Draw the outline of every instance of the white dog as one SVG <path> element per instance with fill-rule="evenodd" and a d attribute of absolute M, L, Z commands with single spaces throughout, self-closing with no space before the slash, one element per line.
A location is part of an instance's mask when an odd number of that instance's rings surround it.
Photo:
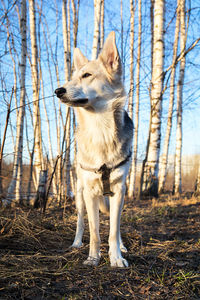
<path fill-rule="evenodd" d="M 122 256 L 121 251 L 127 251 L 122 243 L 120 233 L 120 218 L 124 200 L 125 190 L 125 183 L 129 168 L 129 163 L 131 152 L 133 126 L 132 122 L 124 108 L 126 96 L 121 78 L 122 73 L 120 57 L 115 42 L 115 33 L 111 32 L 105 42 L 103 49 L 95 61 L 90 61 L 83 55 L 79 49 L 75 49 L 74 54 L 74 64 L 75 70 L 71 81 L 62 87 L 56 89 L 55 93 L 60 100 L 70 106 L 74 107 L 77 119 L 78 125 L 76 136 L 78 145 L 77 160 L 77 186 L 76 203 L 78 214 L 77 226 L 75 239 L 72 246 L 79 247 L 82 245 L 82 237 L 84 229 L 84 206 L 86 206 L 89 221 L 90 237 L 90 245 L 89 256 L 84 264 L 97 266 L 100 258 L 99 214 L 99 209 L 104 212 L 110 212 L 109 254 L 111 266 L 116 267 L 127 267 L 128 263 Z"/>

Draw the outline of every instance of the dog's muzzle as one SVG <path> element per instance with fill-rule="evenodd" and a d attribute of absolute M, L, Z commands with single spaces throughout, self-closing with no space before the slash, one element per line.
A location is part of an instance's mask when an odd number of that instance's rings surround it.
<path fill-rule="evenodd" d="M 72 99 L 68 98 L 69 97 L 65 94 L 67 94 L 67 90 L 63 87 L 59 87 L 61 88 L 57 88 L 55 91 L 56 96 L 63 102 L 71 106 L 83 106 L 88 103 L 88 99 L 86 98 L 76 98 Z"/>
<path fill-rule="evenodd" d="M 55 93 L 58 98 L 62 98 L 62 96 L 66 93 L 66 89 L 62 87 L 61 88 L 57 88 L 55 91 Z"/>

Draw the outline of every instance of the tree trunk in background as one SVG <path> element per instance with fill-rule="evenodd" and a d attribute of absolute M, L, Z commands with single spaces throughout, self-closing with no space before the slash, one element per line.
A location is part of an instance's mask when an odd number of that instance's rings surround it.
<path fill-rule="evenodd" d="M 123 49 L 124 45 L 124 35 L 123 20 L 123 0 L 121 0 L 120 6 L 120 10 L 121 24 L 121 30 L 120 34 L 121 42 L 121 54 L 120 54 L 122 66 L 122 80 L 124 83 L 125 77 L 125 72 L 124 53 Z"/>
<path fill-rule="evenodd" d="M 6 120 L 4 131 L 3 137 L 0 150 L 0 204 L 3 197 L 3 193 L 2 180 L 2 170 L 3 154 L 5 144 L 6 136 L 8 125 L 9 120 L 10 116 L 10 111 L 12 98 L 13 96 L 14 88 L 13 86 L 12 90 L 9 104 L 8 104 Z M 10 201 L 4 198 L 3 203 L 5 206 L 10 205 Z"/>
<path fill-rule="evenodd" d="M 134 63 L 134 15 L 135 13 L 133 4 L 133 0 L 130 0 L 130 15 L 131 13 L 130 20 L 130 81 L 129 96 L 129 100 L 128 109 L 130 118 L 133 119 L 133 98 L 134 80 L 134 73 L 133 69 Z"/>
<path fill-rule="evenodd" d="M 23 139 L 24 122 L 25 108 L 24 106 L 25 102 L 25 82 L 26 60 L 27 49 L 26 40 L 26 0 L 22 0 L 21 3 L 20 29 L 21 33 L 21 49 L 20 78 L 20 105 L 17 116 L 17 127 L 15 151 L 13 169 L 12 179 L 9 186 L 7 196 L 8 200 L 14 200 L 17 202 L 22 204 L 21 186 L 22 180 L 22 161 Z"/>
<path fill-rule="evenodd" d="M 42 142 L 41 131 L 41 120 L 40 116 L 39 97 L 39 82 L 38 61 L 38 51 L 37 47 L 36 30 L 36 24 L 35 5 L 35 1 L 33 0 L 29 0 L 29 7 L 30 27 L 31 49 L 31 69 L 32 77 L 33 99 L 33 116 L 34 122 L 35 142 L 34 153 L 36 174 L 37 186 L 39 185 L 39 178 L 40 172 L 43 166 Z"/>
<path fill-rule="evenodd" d="M 129 93 L 128 108 L 128 112 L 131 119 L 133 120 L 133 98 L 134 80 L 134 73 L 133 69 L 134 61 L 134 15 L 135 13 L 133 4 L 133 0 L 130 0 L 130 82 Z M 132 172 L 132 165 L 129 170 L 129 175 L 126 180 L 127 190 L 128 196 L 132 197 L 131 196 L 131 192 L 132 186 L 131 188 Z M 121 58 L 123 61 L 123 46 L 121 43 L 121 49 L 122 47 L 121 54 Z M 121 22 L 123 22 L 122 17 L 122 1 L 121 4 Z M 124 75 L 125 71 L 123 68 L 123 77 Z M 122 26 L 121 30 L 121 32 L 123 28 Z"/>
<path fill-rule="evenodd" d="M 154 20 L 153 43 L 153 64 L 151 86 L 151 123 L 150 130 L 149 149 L 148 153 L 147 160 L 144 167 L 144 174 L 142 188 L 142 195 L 158 196 L 158 175 L 159 155 L 160 149 L 161 127 L 162 98 L 163 78 L 164 44 L 164 33 L 163 35 L 164 27 L 164 0 L 155 0 L 154 7 Z"/>
<path fill-rule="evenodd" d="M 136 74 L 136 90 L 135 111 L 134 131 L 133 146 L 133 156 L 131 169 L 130 180 L 128 195 L 130 198 L 134 196 L 135 190 L 136 175 L 137 163 L 137 159 L 138 143 L 138 139 L 139 119 L 139 105 L 140 85 L 140 69 L 141 49 L 141 43 L 142 25 L 141 4 L 141 0 L 138 0 L 138 51 L 137 55 Z"/>
<path fill-rule="evenodd" d="M 44 209 L 44 208 L 46 205 L 46 190 L 47 178 L 47 174 L 48 176 L 47 170 L 41 170 L 40 173 L 39 180 L 39 184 L 38 188 L 37 193 L 34 204 L 34 208 L 38 208 L 40 207 Z"/>
<path fill-rule="evenodd" d="M 77 4 L 75 7 L 75 3 L 74 0 L 71 0 L 72 5 L 73 17 L 73 40 L 74 48 L 78 47 L 77 46 L 77 38 L 78 28 L 78 24 L 79 8 L 80 0 L 77 0 Z"/>
<path fill-rule="evenodd" d="M 92 54 L 92 58 L 90 59 L 95 60 L 97 57 L 99 52 L 100 36 L 100 29 L 101 11 L 101 0 L 94 0 L 94 34 L 93 41 Z"/>
<path fill-rule="evenodd" d="M 195 191 L 194 195 L 197 196 L 199 196 L 200 194 L 200 163 L 199 161 L 198 172 L 197 177 L 195 185 Z"/>
<path fill-rule="evenodd" d="M 101 51 L 102 47 L 103 49 L 104 39 L 104 0 L 101 0 L 101 13 L 100 28 L 100 47 L 99 51 Z"/>
<path fill-rule="evenodd" d="M 177 119 L 176 138 L 176 142 L 175 163 L 175 178 L 174 191 L 176 195 L 178 195 L 182 192 L 181 173 L 181 167 L 182 145 L 182 109 L 183 87 L 184 82 L 185 64 L 185 56 L 183 56 L 180 62 L 179 79 L 177 87 Z M 185 0 L 180 0 L 180 50 L 182 54 L 185 50 L 186 40 L 185 17 Z"/>
<path fill-rule="evenodd" d="M 70 40 L 70 32 L 68 29 L 68 21 L 67 17 L 66 2 L 68 1 L 64 0 L 63 0 L 62 7 L 62 19 L 63 31 L 63 35 L 64 53 L 64 57 L 65 75 L 65 80 L 68 81 L 70 80 L 71 71 L 71 67 L 70 63 L 71 59 L 69 58 L 70 52 L 69 46 Z M 69 1 L 71 0 L 67 0 Z"/>
<path fill-rule="evenodd" d="M 66 0 L 63 0 L 63 8 L 62 12 L 63 20 L 63 39 L 64 49 L 65 57 L 64 55 L 65 65 L 65 78 L 66 82 L 70 80 L 71 74 L 71 52 L 70 39 L 71 41 L 70 34 L 70 11 L 69 13 L 70 6 L 68 6 L 68 13 L 67 15 L 66 8 Z M 67 118 L 65 131 L 66 129 L 66 152 L 65 156 L 66 172 L 66 179 L 64 175 L 63 173 L 63 178 L 65 178 L 66 182 L 66 196 L 70 194 L 70 151 L 69 144 L 70 146 L 71 129 L 70 125 L 71 115 L 71 110 L 67 105 L 66 110 L 66 116 Z M 69 55 L 70 53 L 70 57 L 69 59 Z"/>
<path fill-rule="evenodd" d="M 174 101 L 174 91 L 175 83 L 176 63 L 178 44 L 179 35 L 180 17 L 179 0 L 177 0 L 177 9 L 176 24 L 175 31 L 174 46 L 173 51 L 172 66 L 170 82 L 170 90 L 169 103 L 168 114 L 167 127 L 165 137 L 164 145 L 163 149 L 163 153 L 160 159 L 159 180 L 159 194 L 163 193 L 164 191 L 165 184 L 167 172 L 168 154 L 169 145 L 171 133 L 172 124 L 172 120 Z"/>

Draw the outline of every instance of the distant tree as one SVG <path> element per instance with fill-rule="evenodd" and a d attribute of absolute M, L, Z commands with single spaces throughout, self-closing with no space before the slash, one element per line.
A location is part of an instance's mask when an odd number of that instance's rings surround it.
<path fill-rule="evenodd" d="M 14 159 L 12 179 L 9 186 L 7 194 L 7 200 L 12 201 L 14 200 L 22 205 L 21 184 L 22 186 L 22 161 L 23 139 L 24 124 L 25 108 L 25 84 L 26 62 L 27 49 L 26 36 L 26 27 L 27 29 L 26 20 L 26 0 L 22 0 L 21 3 L 20 25 L 21 39 L 21 51 L 20 74 L 20 104 L 18 110 L 17 119 L 17 123 L 16 130 L 17 128 L 16 137 Z"/>
<path fill-rule="evenodd" d="M 144 173 L 142 177 L 142 195 L 158 196 L 158 169 L 159 161 L 161 129 L 162 98 L 163 88 L 163 74 L 164 52 L 164 8 L 165 0 L 155 0 L 154 5 L 154 11 L 153 34 L 152 68 L 151 89 L 151 112 L 149 134 L 149 143 L 147 155 L 147 158 L 144 165 Z"/>
<path fill-rule="evenodd" d="M 184 54 L 181 59 L 180 63 L 179 78 L 177 88 L 177 119 L 176 138 L 176 142 L 175 163 L 175 177 L 174 190 L 175 194 L 179 195 L 180 194 L 182 190 L 181 183 L 181 168 L 182 146 L 182 112 L 183 90 L 184 81 L 185 67 L 185 63 L 186 59 Z M 186 38 L 185 17 L 185 0 L 180 0 L 180 52 L 183 53 L 185 52 L 186 42 Z"/>
<path fill-rule="evenodd" d="M 39 92 L 40 88 L 39 84 L 40 80 L 39 78 L 38 61 L 39 63 L 38 54 L 37 34 L 36 31 L 36 17 L 35 4 L 35 0 L 29 0 L 29 10 L 30 28 L 31 50 L 31 70 L 32 78 L 33 100 L 33 115 L 34 125 L 35 143 L 34 152 L 36 177 L 37 187 L 38 189 L 39 184 L 39 180 L 40 172 L 43 168 L 43 156 L 42 144 L 41 121 L 40 113 L 39 96 Z"/>
<path fill-rule="evenodd" d="M 133 196 L 135 192 L 136 174 L 137 162 L 138 142 L 139 119 L 139 107 L 140 87 L 140 73 L 141 53 L 141 48 L 142 28 L 142 23 L 141 4 L 141 0 L 138 0 L 138 49 L 137 53 L 136 72 L 136 89 L 135 110 L 134 128 L 133 147 L 133 151 L 132 168 L 130 178 L 130 182 L 129 191 L 128 193 L 129 197 L 133 197 Z"/>
<path fill-rule="evenodd" d="M 92 60 L 95 60 L 97 57 L 99 52 L 100 44 L 100 30 L 101 12 L 101 8 L 102 0 L 94 0 L 94 34 L 93 39 L 92 56 Z"/>
<path fill-rule="evenodd" d="M 200 194 L 200 163 L 199 161 L 198 170 L 195 186 L 195 191 L 194 195 L 197 196 L 199 196 Z"/>
<path fill-rule="evenodd" d="M 159 194 L 161 194 L 164 190 L 167 172 L 168 155 L 169 145 L 171 133 L 172 125 L 172 121 L 174 102 L 175 81 L 176 68 L 177 64 L 177 54 L 178 44 L 179 34 L 180 28 L 179 30 L 180 24 L 180 9 L 179 0 L 177 0 L 176 20 L 175 31 L 174 43 L 173 52 L 172 64 L 171 68 L 170 89 L 169 101 L 168 114 L 167 127 L 165 137 L 163 151 L 160 161 L 159 176 Z"/>

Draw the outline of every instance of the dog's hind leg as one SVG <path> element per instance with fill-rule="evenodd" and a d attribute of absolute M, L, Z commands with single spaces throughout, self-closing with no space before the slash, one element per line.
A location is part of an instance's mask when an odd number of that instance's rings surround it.
<path fill-rule="evenodd" d="M 87 259 L 84 263 L 86 265 L 90 265 L 97 266 L 99 262 L 100 258 L 100 245 L 99 224 L 99 197 L 95 197 L 92 195 L 90 190 L 85 191 L 84 189 L 84 198 L 86 206 L 88 216 L 90 235 L 90 246 L 89 255 Z"/>
<path fill-rule="evenodd" d="M 104 198 L 104 196 L 100 196 L 99 199 L 100 200 L 99 203 L 99 207 L 101 212 L 107 215 L 109 215 L 110 211 L 109 198 L 105 196 Z"/>
<path fill-rule="evenodd" d="M 83 188 L 78 186 L 79 184 L 77 180 L 77 189 L 76 200 L 77 216 L 77 220 L 76 233 L 74 241 L 72 245 L 72 247 L 79 248 L 82 246 L 82 238 L 84 230 L 85 225 L 84 224 L 84 214 L 85 208 L 83 196 Z"/>

